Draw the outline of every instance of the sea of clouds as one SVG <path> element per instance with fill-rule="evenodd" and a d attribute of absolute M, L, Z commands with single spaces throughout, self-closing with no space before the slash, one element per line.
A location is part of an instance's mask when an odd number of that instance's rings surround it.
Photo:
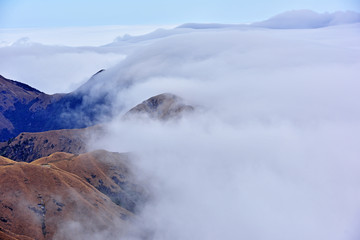
<path fill-rule="evenodd" d="M 153 180 L 151 187 L 155 193 L 155 199 L 147 205 L 142 214 L 146 227 L 154 230 L 155 239 L 353 239 L 359 238 L 360 204 L 360 191 L 358 185 L 360 181 L 360 151 L 356 143 L 360 141 L 360 104 L 358 72 L 360 68 L 360 49 L 357 43 L 360 38 L 357 25 L 312 30 L 229 30 L 219 32 L 215 30 L 195 31 L 162 39 L 142 48 L 130 55 L 117 66 L 109 70 L 103 77 L 117 83 L 111 86 L 125 86 L 121 82 L 130 86 L 118 89 L 118 101 L 125 111 L 148 97 L 165 92 L 176 93 L 199 110 L 177 122 L 136 121 L 126 122 L 116 118 L 108 127 L 109 133 L 102 139 L 96 139 L 95 148 L 104 148 L 114 151 L 131 151 L 139 156 L 138 164 Z"/>
<path fill-rule="evenodd" d="M 136 155 L 134 163 L 142 173 L 138 178 L 147 182 L 153 197 L 139 214 L 138 229 L 151 232 L 154 239 L 206 239 L 301 240 L 305 239 L 354 240 L 360 238 L 360 147 L 360 97 L 359 93 L 360 43 L 359 22 L 320 28 L 288 29 L 261 28 L 257 26 L 235 27 L 217 27 L 174 29 L 134 40 L 131 36 L 116 39 L 113 43 L 96 49 L 99 54 L 109 54 L 113 66 L 96 76 L 96 90 L 109 92 L 116 96 L 116 106 L 121 113 L 106 125 L 107 134 L 90 142 L 90 146 L 120 152 L 131 152 Z M 175 93 L 197 108 L 195 112 L 183 116 L 180 120 L 164 122 L 143 119 L 124 121 L 121 116 L 133 106 L 150 97 L 165 92 Z M 81 51 L 77 54 L 89 54 Z"/>

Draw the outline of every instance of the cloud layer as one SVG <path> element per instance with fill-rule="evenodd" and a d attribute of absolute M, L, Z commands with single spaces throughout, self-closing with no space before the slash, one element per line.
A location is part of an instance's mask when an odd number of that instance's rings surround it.
<path fill-rule="evenodd" d="M 101 69 L 110 67 L 115 63 L 125 58 L 124 54 L 114 52 L 98 51 L 92 48 L 83 48 L 52 46 L 48 46 L 32 42 L 26 38 L 21 38 L 10 46 L 0 48 L 0 54 L 2 57 L 0 60 L 0 71 L 2 75 L 8 78 L 26 83 L 46 93 L 62 93 L 72 91 L 86 81 L 94 74 Z"/>
<path fill-rule="evenodd" d="M 340 11 L 332 13 L 324 13 L 320 14 L 309 10 L 298 10 L 294 11 L 289 11 L 275 16 L 267 20 L 260 22 L 251 24 L 254 26 L 269 28 L 282 29 L 295 29 L 318 28 L 325 27 L 344 24 L 359 23 L 360 21 L 360 14 L 352 11 L 348 11 L 344 12 Z"/>
<path fill-rule="evenodd" d="M 251 24 L 184 24 L 174 29 L 159 29 L 146 35 L 136 35 L 152 30 L 157 26 L 137 26 L 131 28 L 127 26 L 119 26 L 76 28 L 42 29 L 2 29 L 2 38 L 0 44 L 0 53 L 2 57 L 0 61 L 0 73 L 6 77 L 27 83 L 47 93 L 66 92 L 74 90 L 96 72 L 101 69 L 110 67 L 132 53 L 136 49 L 156 41 L 178 35 L 184 35 L 194 32 L 211 32 L 216 29 L 220 31 L 246 31 L 251 30 L 255 27 L 272 28 L 316 28 L 342 24 L 356 23 L 360 22 L 360 14 L 351 11 L 319 14 L 308 10 L 285 12 L 265 21 Z M 75 47 L 81 45 L 100 45 L 110 43 L 101 47 Z M 132 35 L 124 34 L 127 30 Z M 113 43 L 108 42 L 112 39 L 115 39 Z M 66 47 L 61 45 L 69 45 L 73 47 Z"/>
<path fill-rule="evenodd" d="M 146 98 L 164 92 L 171 92 L 179 95 L 198 107 L 198 111 L 176 122 L 139 121 L 123 122 L 120 116 L 108 125 L 109 133 L 102 139 L 97 138 L 92 144 L 94 148 L 104 148 L 114 151 L 131 151 L 138 155 L 136 165 L 148 174 L 138 176 L 147 179 L 155 197 L 142 212 L 142 226 L 153 231 L 154 239 L 353 239 L 359 238 L 360 192 L 358 188 L 360 165 L 357 161 L 360 155 L 357 145 L 360 136 L 359 89 L 358 75 L 360 50 L 357 44 L 360 38 L 356 25 L 314 30 L 220 30 L 193 31 L 163 38 L 141 47 L 116 66 L 99 75 L 99 83 L 107 81 L 100 90 L 117 92 L 118 105 L 123 107 L 123 112 Z"/>

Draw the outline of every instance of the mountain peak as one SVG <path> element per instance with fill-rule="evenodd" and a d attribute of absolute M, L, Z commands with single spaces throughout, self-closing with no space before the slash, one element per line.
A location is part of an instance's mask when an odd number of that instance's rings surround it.
<path fill-rule="evenodd" d="M 194 107 L 189 105 L 184 104 L 182 99 L 174 94 L 168 93 L 163 93 L 152 97 L 144 101 L 128 111 L 125 116 L 125 118 L 129 118 L 131 115 L 134 116 L 145 115 L 153 119 L 167 120 L 179 117 L 182 113 L 186 112 L 190 112 L 194 110 Z"/>

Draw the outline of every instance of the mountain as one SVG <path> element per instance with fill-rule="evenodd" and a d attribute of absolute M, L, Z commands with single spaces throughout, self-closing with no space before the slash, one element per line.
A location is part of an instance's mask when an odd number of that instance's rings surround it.
<path fill-rule="evenodd" d="M 37 111 L 44 111 L 48 105 L 61 99 L 63 96 L 59 94 L 55 95 L 48 95 L 25 84 L 7 79 L 0 75 L 0 90 L 1 94 L 0 109 L 0 140 L 7 140 L 9 137 L 16 136 L 19 132 L 40 128 L 40 126 L 31 120 Z"/>
<path fill-rule="evenodd" d="M 4 141 L 16 136 L 22 132 L 40 132 L 50 130 L 64 129 L 83 128 L 94 125 L 105 120 L 107 116 L 111 116 L 111 102 L 107 93 L 103 92 L 96 95 L 86 88 L 80 88 L 68 94 L 59 94 L 49 95 L 44 93 L 25 84 L 15 81 L 7 79 L 0 75 L 0 90 L 1 94 L 0 109 L 0 141 Z M 90 78 L 89 82 L 93 81 Z"/>
<path fill-rule="evenodd" d="M 76 237 L 80 239 L 89 239 L 101 233 L 101 239 L 116 239 L 124 233 L 126 226 L 133 217 L 137 206 L 144 198 L 145 189 L 138 184 L 131 170 L 131 161 L 127 155 L 102 151 L 96 151 L 90 153 L 78 155 L 63 153 L 56 153 L 48 157 L 40 159 L 31 163 L 19 163 L 0 156 L 0 192 L 1 196 L 0 203 L 0 239 L 72 239 Z"/>
<path fill-rule="evenodd" d="M 47 157 L 41 158 L 30 164 L 52 166 L 76 175 L 93 186 L 98 190 L 106 195 L 115 203 L 131 212 L 135 213 L 138 210 L 136 209 L 145 198 L 144 188 L 139 185 L 134 183 L 135 176 L 131 173 L 132 166 L 130 158 L 128 154 L 124 154 L 108 152 L 104 150 L 99 150 L 83 154 L 55 153 Z"/>
<path fill-rule="evenodd" d="M 56 152 L 64 152 L 78 154 L 87 152 L 86 144 L 86 140 L 95 134 L 101 134 L 102 129 L 99 125 L 82 129 L 68 129 L 54 130 L 42 132 L 29 133 L 25 132 L 20 134 L 16 137 L 4 142 L 0 142 L 0 155 L 16 161 L 31 162 L 39 158 L 48 156 Z"/>
<path fill-rule="evenodd" d="M 183 100 L 179 97 L 173 94 L 168 93 L 164 93 L 152 97 L 144 101 L 128 111 L 125 115 L 125 120 L 135 116 L 144 116 L 152 118 L 152 119 L 167 120 L 181 117 L 181 115 L 187 112 L 192 112 L 194 109 L 194 107 L 190 105 L 186 105 Z"/>
<path fill-rule="evenodd" d="M 91 138 L 103 134 L 105 130 L 99 125 L 80 129 L 67 129 L 53 130 L 41 132 L 24 132 L 19 134 L 19 135 L 4 142 L 0 142 L 0 155 L 16 161 L 31 162 L 39 158 L 48 156 L 56 152 L 64 152 L 68 153 L 79 154 L 87 152 L 86 142 Z M 152 97 L 135 106 L 124 115 L 124 119 L 131 119 L 135 117 L 145 117 L 165 121 L 167 120 L 180 118 L 182 115 L 193 111 L 195 107 L 185 104 L 183 99 L 173 94 L 168 93 L 164 93 Z"/>

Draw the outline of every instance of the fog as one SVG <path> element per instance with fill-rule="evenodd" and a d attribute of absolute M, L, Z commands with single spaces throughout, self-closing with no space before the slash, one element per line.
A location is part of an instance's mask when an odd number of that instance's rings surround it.
<path fill-rule="evenodd" d="M 177 29 L 137 38 L 128 46 L 129 37 L 119 38 L 111 45 L 111 50 L 101 47 L 98 54 L 124 54 L 125 48 L 130 45 L 131 49 L 115 64 L 112 59 L 121 55 L 104 55 L 104 61 L 111 59 L 112 65 L 94 79 L 95 95 L 104 90 L 115 97 L 114 112 L 120 112 L 111 122 L 105 125 L 106 134 L 92 139 L 89 143 L 91 149 L 103 149 L 120 152 L 131 152 L 136 156 L 133 161 L 139 171 L 139 179 L 146 182 L 153 197 L 139 214 L 139 224 L 135 227 L 140 231 L 152 232 L 153 239 L 207 239 L 298 240 L 309 239 L 346 240 L 359 239 L 360 211 L 360 151 L 358 145 L 360 141 L 360 97 L 359 93 L 360 43 L 359 23 L 314 29 L 287 29 L 219 27 L 181 30 Z M 127 121 L 121 117 L 131 108 L 149 97 L 165 92 L 176 94 L 195 107 L 196 111 L 184 115 L 179 119 L 165 122 L 144 118 Z M 85 61 L 91 61 L 86 52 L 82 52 Z"/>
<path fill-rule="evenodd" d="M 0 45 L 10 45 L 19 39 L 25 37 L 29 37 L 32 41 L 48 45 L 63 45 L 75 47 L 82 46 L 99 46 L 107 44 L 119 36 L 128 35 L 141 35 L 153 31 L 158 28 L 171 28 L 175 26 L 169 25 L 115 25 L 111 26 L 99 26 L 77 27 L 68 27 L 46 28 L 4 28 L 0 29 L 1 35 Z"/>
<path fill-rule="evenodd" d="M 113 151 L 136 153 L 135 163 L 145 173 L 138 178 L 146 178 L 154 197 L 140 214 L 143 223 L 137 227 L 152 230 L 156 239 L 359 239 L 360 207 L 360 193 L 358 185 L 360 178 L 359 148 L 356 143 L 360 140 L 360 126 L 358 69 L 360 69 L 360 49 L 356 43 L 360 38 L 357 24 L 320 29 L 292 30 L 249 29 L 245 30 L 228 29 L 219 31 L 215 29 L 197 30 L 160 39 L 149 45 L 141 47 L 116 66 L 106 71 L 102 76 L 107 82 L 103 90 L 117 92 L 119 105 L 124 107 L 123 113 L 147 98 L 160 93 L 170 92 L 178 95 L 197 108 L 194 113 L 183 116 L 180 120 L 164 122 L 143 119 L 128 121 L 123 121 L 120 115 L 107 126 L 108 134 L 90 143 L 95 148 L 103 148 Z"/>

